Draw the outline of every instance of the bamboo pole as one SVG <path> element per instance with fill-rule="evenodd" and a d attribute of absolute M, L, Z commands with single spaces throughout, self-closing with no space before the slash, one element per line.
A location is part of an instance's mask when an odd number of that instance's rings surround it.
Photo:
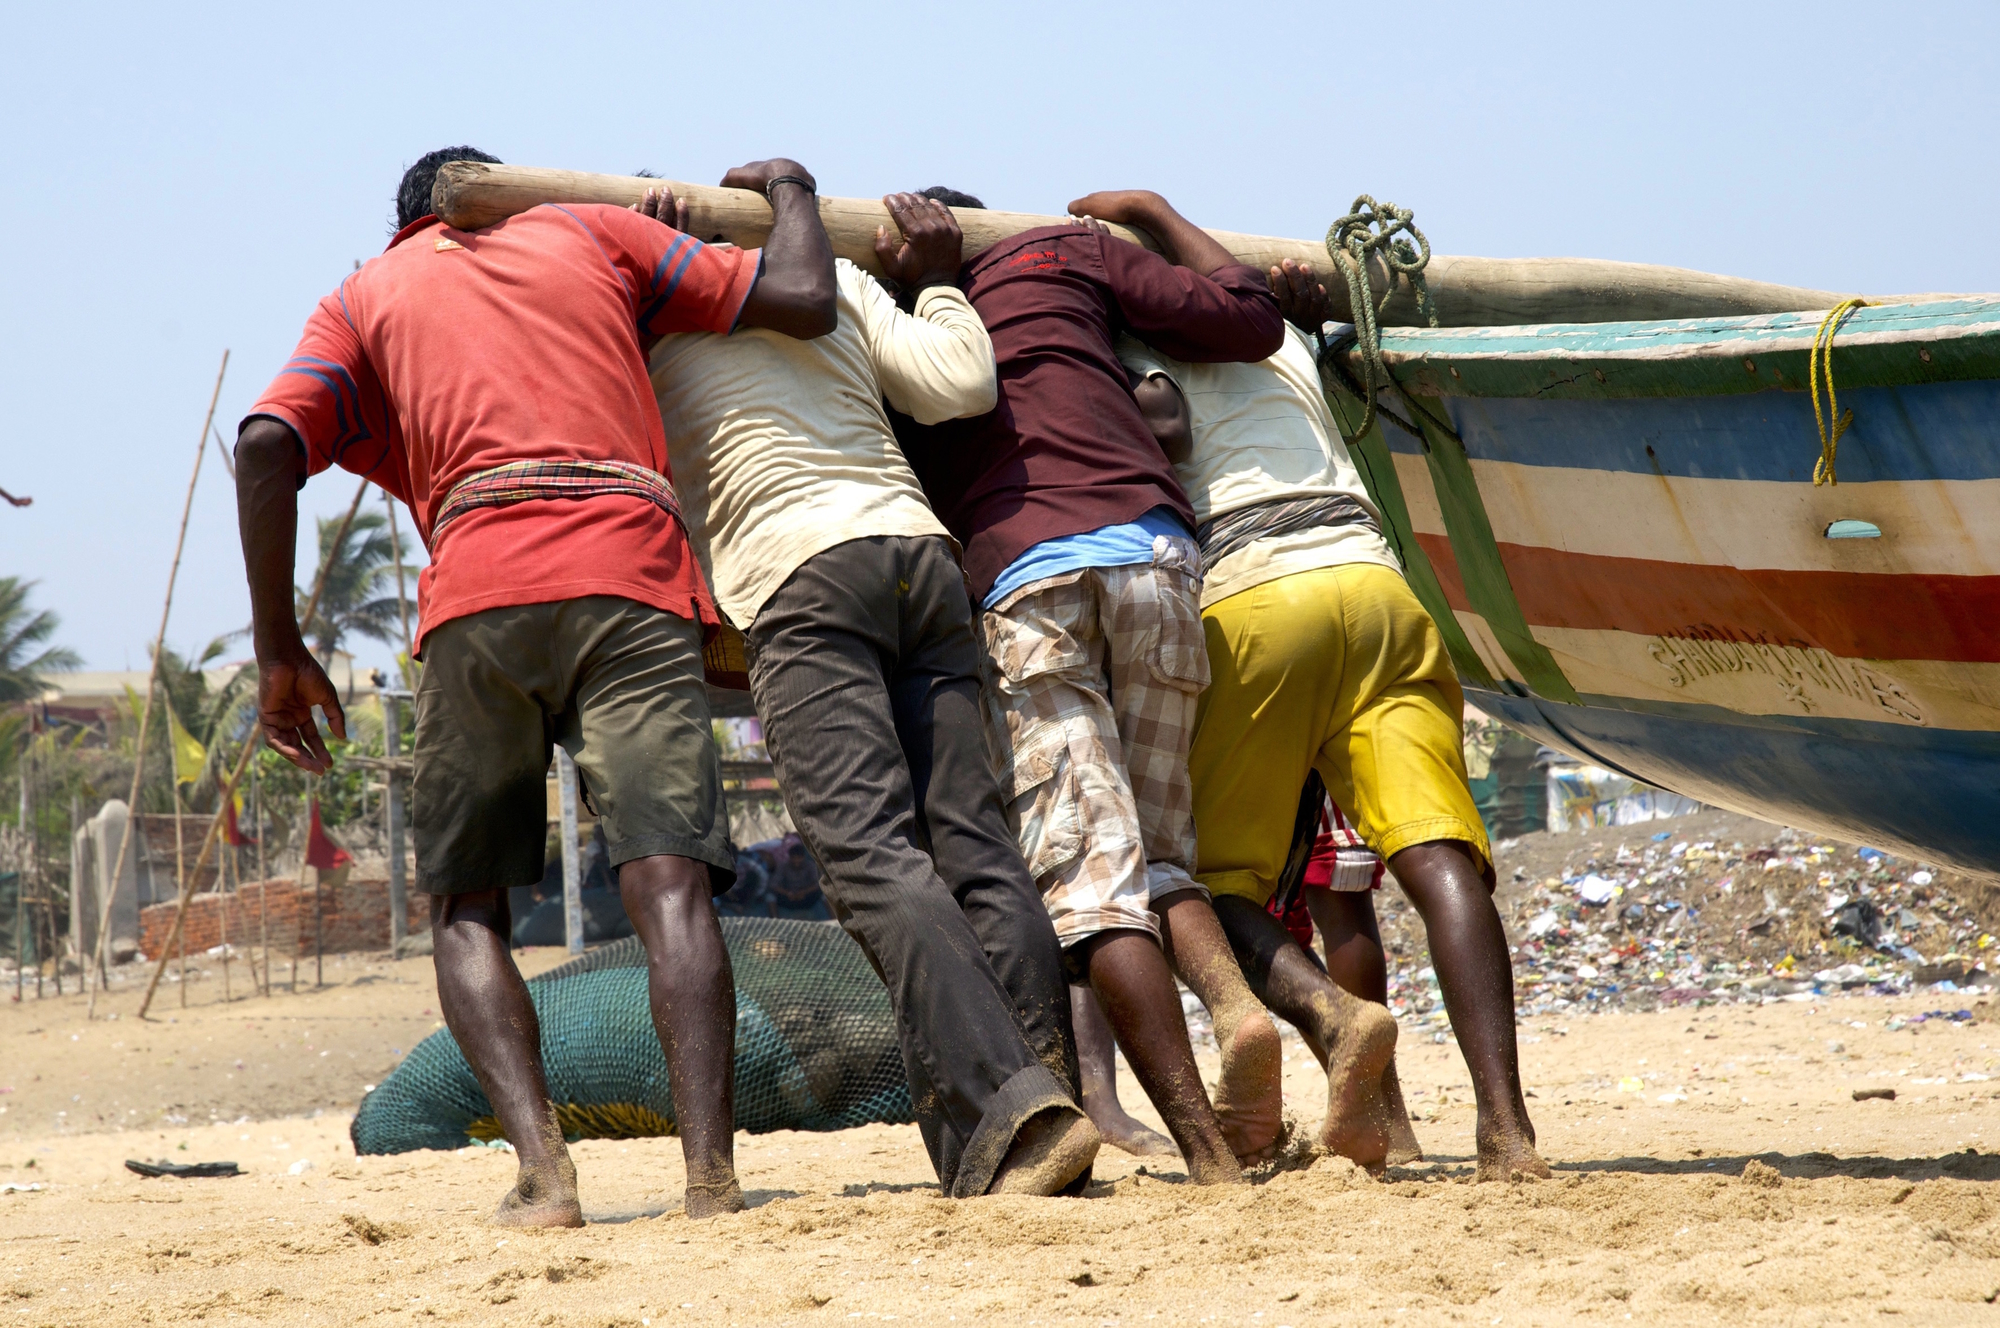
<path fill-rule="evenodd" d="M 180 793 L 180 784 L 177 768 L 173 773 L 177 898 L 187 893 L 187 885 L 182 810 L 183 805 Z M 186 1008 L 187 960 L 185 932 L 181 934 L 178 956 L 179 991 L 181 1008 Z M 171 706 L 171 697 L 166 703 Z"/>
<path fill-rule="evenodd" d="M 395 565 L 402 633 L 405 644 L 405 652 L 400 664 L 400 671 L 403 675 L 405 688 L 413 692 L 417 686 L 414 674 L 414 647 L 404 569 L 396 511 L 397 499 L 385 491 L 384 495 L 392 544 L 392 554 Z"/>
<path fill-rule="evenodd" d="M 76 897 L 82 874 L 75 869 L 74 841 L 78 828 L 83 825 L 81 796 L 73 791 L 71 795 L 69 823 L 72 846 L 71 905 L 72 911 L 80 904 Z M 56 961 L 53 965 L 54 981 L 58 998 L 63 995 L 61 952 L 60 938 L 56 936 L 52 894 L 45 905 L 52 953 Z M 80 968 L 80 979 L 88 983 L 88 973 Z M 41 995 L 40 975 L 38 970 L 38 1000 Z"/>
<path fill-rule="evenodd" d="M 224 821 L 225 809 L 243 775 L 258 744 L 257 736 L 253 735 L 244 744 L 233 771 L 221 790 L 221 799 L 205 835 L 193 875 L 197 878 L 206 864 Z M 322 561 L 302 618 L 309 622 L 315 613 L 328 576 L 333 555 L 338 551 L 356 515 L 369 483 L 363 479 Z M 138 1014 L 142 1020 L 147 1013 L 166 966 L 174 942 L 182 935 L 191 895 L 183 888 L 180 893 L 174 921 L 159 961 L 152 975 Z"/>
<path fill-rule="evenodd" d="M 1437 254 L 1424 274 L 1443 327 L 1573 322 L 1636 321 L 1829 309 L 1847 294 L 1798 288 L 1671 267 L 1570 257 L 1501 259 Z M 474 162 L 450 162 L 439 169 L 433 195 L 434 210 L 448 226 L 476 230 L 543 203 L 637 203 L 648 188 L 668 187 L 689 203 L 689 231 L 704 239 L 718 237 L 747 248 L 765 243 L 773 214 L 764 198 L 756 192 L 664 180 Z M 1324 242 L 1207 231 L 1243 263 L 1265 269 L 1286 259 L 1311 263 L 1323 277 L 1338 320 L 1353 321 L 1346 286 L 1335 277 Z M 822 197 L 817 203 L 835 253 L 881 276 L 872 244 L 877 226 L 894 225 L 880 201 Z M 1065 217 L 955 208 L 968 256 L 1027 229 L 1063 223 Z M 1413 326 L 1422 322 L 1407 284 L 1398 286 L 1379 319 L 1384 325 Z M 1159 246 L 1142 231 L 1114 225 L 1111 233 L 1157 250 Z M 1377 298 L 1390 287 L 1384 267 L 1370 269 Z M 1874 296 L 1875 302 L 1910 302 L 1939 296 Z"/>
<path fill-rule="evenodd" d="M 16 972 L 16 1005 L 22 1000 L 24 989 L 24 937 L 26 912 L 27 862 L 23 861 L 15 874 L 16 912 L 14 941 Z M 19 762 L 19 803 L 18 824 L 23 832 L 24 844 L 28 839 L 27 832 L 30 810 L 29 774 L 33 754 L 32 725 Z"/>
<path fill-rule="evenodd" d="M 315 974 L 315 989 L 323 988 L 323 949 L 324 871 L 313 867 L 314 877 L 313 893 L 314 905 Z M 310 851 L 310 830 L 313 812 L 316 808 L 316 800 L 311 791 L 313 776 L 307 778 L 306 811 L 307 840 L 305 850 Z M 306 866 L 303 854 L 300 870 L 300 882 L 302 888 Z"/>
<path fill-rule="evenodd" d="M 218 859 L 218 913 L 221 959 L 224 975 L 224 1004 L 231 1003 L 231 963 L 228 920 L 230 899 L 228 867 L 236 854 L 235 846 L 230 844 L 228 857 Z"/>
<path fill-rule="evenodd" d="M 261 783 L 255 763 L 251 765 L 253 820 L 256 827 L 257 865 L 260 889 L 259 902 L 259 940 L 262 953 L 262 993 L 267 1000 L 271 994 L 271 962 L 268 927 L 268 877 L 266 866 L 264 841 L 266 833 L 261 812 Z M 261 742 L 261 728 L 252 741 Z"/>
<path fill-rule="evenodd" d="M 128 821 L 100 908 L 96 953 L 99 982 L 91 985 L 86 967 L 85 983 L 90 987 L 86 1018 L 93 1018 L 97 995 L 108 980 L 108 927 L 112 903 L 138 831 L 138 800 L 141 789 L 146 745 L 157 685 L 160 660 L 191 512 L 191 507 L 230 353 L 225 349 L 201 432 L 198 437 L 197 454 L 185 498 L 158 631 L 156 635 L 149 673 L 147 698 L 140 719 L 133 775 L 128 803 Z"/>

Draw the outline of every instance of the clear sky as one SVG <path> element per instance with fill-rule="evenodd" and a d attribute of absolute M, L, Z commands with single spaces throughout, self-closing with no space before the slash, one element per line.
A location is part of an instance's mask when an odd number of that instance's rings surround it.
<path fill-rule="evenodd" d="M 217 418 L 226 437 L 287 356 L 313 303 L 387 240 L 393 190 L 405 164 L 429 149 L 466 141 L 512 162 L 714 181 L 733 163 L 774 154 L 801 158 L 829 193 L 860 196 L 945 182 L 1003 208 L 1052 212 L 1096 187 L 1156 187 L 1202 224 L 1257 233 L 1317 237 L 1360 191 L 1413 208 L 1438 253 L 1584 256 L 1670 264 L 1834 290 L 2000 290 L 1994 133 L 2000 126 L 2000 4 L 1360 5 L 1313 3 L 1094 5 L 599 4 L 32 5 L 13 12 L 0 62 L 6 200 L 0 231 L 0 487 L 36 498 L 32 509 L 0 508 L 0 572 L 39 580 L 36 602 L 62 614 L 62 638 L 97 668 L 142 667 L 157 621 L 181 498 L 221 350 L 233 352 Z M 210 448 L 168 639 L 186 650 L 248 622 L 229 483 Z M 339 472 L 316 478 L 302 496 L 308 515 L 342 511 L 355 483 Z M 364 662 L 388 663 L 389 650 L 364 643 Z"/>

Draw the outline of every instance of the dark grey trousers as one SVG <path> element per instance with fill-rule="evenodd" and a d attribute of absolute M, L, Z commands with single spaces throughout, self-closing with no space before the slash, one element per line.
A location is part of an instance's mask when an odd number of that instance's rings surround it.
<path fill-rule="evenodd" d="M 1049 1108 L 1078 1110 L 1077 1062 L 1060 946 L 1007 822 L 982 727 L 977 653 L 961 571 L 943 538 L 870 537 L 842 543 L 809 559 L 767 600 L 745 637 L 752 694 L 787 808 L 823 868 L 823 888 L 843 925 L 861 944 L 889 988 L 920 1128 L 945 1193 L 961 1197 L 984 1193 L 1022 1123 Z"/>

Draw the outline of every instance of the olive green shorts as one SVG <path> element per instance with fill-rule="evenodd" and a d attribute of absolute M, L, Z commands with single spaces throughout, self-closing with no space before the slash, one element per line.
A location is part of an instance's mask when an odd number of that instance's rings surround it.
<path fill-rule="evenodd" d="M 612 866 L 655 854 L 688 857 L 707 863 L 713 890 L 733 884 L 733 857 L 703 675 L 701 624 L 622 597 L 594 596 L 557 602 L 497 608 L 448 621 L 426 634 L 422 679 L 415 700 L 415 769 L 412 816 L 419 890 L 436 895 L 527 885 L 543 877 L 548 809 L 546 781 L 556 742 L 575 758 L 582 793 L 602 821 Z"/>

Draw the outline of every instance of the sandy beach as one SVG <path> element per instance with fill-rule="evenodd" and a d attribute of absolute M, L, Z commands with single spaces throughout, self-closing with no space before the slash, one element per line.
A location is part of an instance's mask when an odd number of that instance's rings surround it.
<path fill-rule="evenodd" d="M 166 990 L 154 1021 L 133 1020 L 137 992 L 115 989 L 89 1024 L 80 997 L 25 1002 L 0 1020 L 0 1313 L 18 1325 L 218 1321 L 627 1325 L 809 1323 L 1199 1324 L 1697 1322 L 1991 1322 L 2000 1285 L 2000 1029 L 1974 997 L 1933 992 L 1526 1020 L 1520 1032 L 1530 1104 L 1555 1180 L 1519 1185 L 1471 1184 L 1473 1107 L 1455 1044 L 1406 1023 L 1399 1057 L 1427 1160 L 1374 1180 L 1340 1160 L 1268 1168 L 1244 1189 L 1196 1190 L 1176 1165 L 1105 1151 L 1085 1199 L 940 1199 L 914 1126 L 738 1137 L 749 1212 L 697 1225 L 678 1212 L 682 1170 L 675 1139 L 576 1144 L 588 1227 L 577 1232 L 503 1233 L 482 1221 L 511 1180 L 512 1155 L 496 1149 L 355 1158 L 346 1131 L 355 1100 L 438 1022 L 429 961 L 350 958 L 328 962 L 326 988 L 223 1003 L 202 983 L 184 1010 Z M 1324 1084 L 1303 1045 L 1287 1038 L 1287 1104 L 1307 1127 L 1318 1119 Z M 140 1179 L 125 1158 L 239 1162 L 247 1175 L 209 1180 Z M 1127 1075 L 1120 1084 L 1135 1115 L 1157 1122 Z M 537 950 L 522 957 L 531 974 L 562 956 Z M 1895 1100 L 1853 1098 L 1868 1088 L 1895 1088 Z"/>

